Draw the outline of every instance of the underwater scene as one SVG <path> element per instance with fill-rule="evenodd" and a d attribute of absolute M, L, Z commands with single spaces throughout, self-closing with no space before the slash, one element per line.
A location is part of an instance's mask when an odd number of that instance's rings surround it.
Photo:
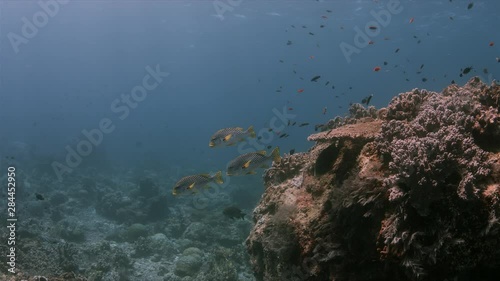
<path fill-rule="evenodd" d="M 500 0 L 209 0 L 187 1 L 149 0 L 0 0 L 0 253 L 0 281 L 470 281 L 500 281 L 500 83 Z"/>

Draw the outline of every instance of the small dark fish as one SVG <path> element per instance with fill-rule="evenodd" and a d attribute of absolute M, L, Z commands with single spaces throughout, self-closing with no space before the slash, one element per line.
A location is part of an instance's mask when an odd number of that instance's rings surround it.
<path fill-rule="evenodd" d="M 272 128 L 268 128 L 268 132 L 272 132 L 274 130 Z"/>
<path fill-rule="evenodd" d="M 473 8 L 474 4 L 474 2 L 473 4 L 472 2 L 468 4 L 467 9 L 469 10 Z"/>
<path fill-rule="evenodd" d="M 463 77 L 463 75 L 464 74 L 460 73 L 459 77 Z"/>
<path fill-rule="evenodd" d="M 313 35 L 314 37 L 315 34 L 311 32 L 309 32 L 309 35 Z"/>
<path fill-rule="evenodd" d="M 294 126 L 296 123 L 296 121 L 295 121 L 290 125 Z"/>
<path fill-rule="evenodd" d="M 421 42 L 420 38 L 417 42 L 417 44 L 420 44 Z"/>
<path fill-rule="evenodd" d="M 474 68 L 471 66 L 464 68 L 462 72 L 463 74 L 467 74 Z"/>
<path fill-rule="evenodd" d="M 273 147 L 270 145 L 269 145 L 265 148 L 270 149 Z"/>
<path fill-rule="evenodd" d="M 292 45 L 292 41 L 288 40 L 286 45 Z"/>
<path fill-rule="evenodd" d="M 389 63 L 386 61 L 384 61 L 383 64 L 386 65 Z"/>
<path fill-rule="evenodd" d="M 326 87 L 330 82 L 331 81 L 327 81 L 325 84 Z"/>
<path fill-rule="evenodd" d="M 421 70 L 424 66 L 424 65 L 423 63 L 420 67 Z"/>
<path fill-rule="evenodd" d="M 45 198 L 43 197 L 44 196 L 38 193 L 35 193 L 35 196 L 37 200 L 45 200 Z"/>
<path fill-rule="evenodd" d="M 307 26 L 305 25 L 303 25 L 302 28 L 307 28 Z"/>
<path fill-rule="evenodd" d="M 361 103 L 364 104 L 366 104 L 368 106 L 373 96 L 373 94 L 370 94 L 372 95 L 366 97 L 362 99 Z"/>
<path fill-rule="evenodd" d="M 290 26 L 293 28 L 295 28 L 295 26 L 293 25 Z"/>
<path fill-rule="evenodd" d="M 291 149 L 289 153 L 291 154 L 289 155 L 293 155 L 295 153 L 295 149 Z"/>
<path fill-rule="evenodd" d="M 321 26 L 320 24 L 320 28 L 324 28 L 326 26 L 322 24 Z"/>
<path fill-rule="evenodd" d="M 500 58 L 498 57 L 496 57 L 497 64 L 498 63 L 500 63 Z"/>
<path fill-rule="evenodd" d="M 223 214 L 227 217 L 233 219 L 244 219 L 245 214 L 237 207 L 233 206 L 229 207 L 228 207 L 223 210 Z"/>
<path fill-rule="evenodd" d="M 422 77 L 422 82 L 426 82 L 427 80 L 428 79 L 424 77 L 423 79 Z"/>
<path fill-rule="evenodd" d="M 306 122 L 304 123 L 302 123 L 298 126 L 301 127 L 306 126 L 310 124 Z"/>
<path fill-rule="evenodd" d="M 369 29 L 372 30 L 376 30 L 379 29 L 375 26 L 369 26 Z"/>
<path fill-rule="evenodd" d="M 400 49 L 398 47 L 395 51 L 395 53 L 398 53 Z"/>
<path fill-rule="evenodd" d="M 335 89 L 335 87 L 336 86 L 332 85 L 332 89 Z"/>
<path fill-rule="evenodd" d="M 322 77 L 318 75 L 316 76 L 315 76 L 309 81 L 314 82 L 315 82 Z"/>
<path fill-rule="evenodd" d="M 450 20 L 454 20 L 454 19 L 451 15 L 449 18 Z"/>
<path fill-rule="evenodd" d="M 452 79 L 451 84 L 456 84 L 455 80 L 453 80 Z"/>
<path fill-rule="evenodd" d="M 281 92 L 281 90 L 277 90 L 274 92 Z"/>
<path fill-rule="evenodd" d="M 488 69 L 486 68 L 484 68 L 483 71 L 484 74 L 488 74 Z"/>
<path fill-rule="evenodd" d="M 284 61 L 280 59 L 279 61 L 280 63 L 284 63 Z"/>
<path fill-rule="evenodd" d="M 318 129 L 322 129 L 324 126 L 324 124 L 319 124 L 315 125 L 315 131 L 318 131 Z"/>
<path fill-rule="evenodd" d="M 326 12 L 331 13 L 333 12 L 330 10 L 326 10 Z"/>
<path fill-rule="evenodd" d="M 286 133 L 284 133 L 280 135 L 279 138 L 284 138 L 290 136 Z"/>

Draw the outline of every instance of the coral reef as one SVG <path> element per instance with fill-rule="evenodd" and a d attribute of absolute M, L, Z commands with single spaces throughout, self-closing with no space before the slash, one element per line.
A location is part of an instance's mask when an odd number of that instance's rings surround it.
<path fill-rule="evenodd" d="M 388 106 L 377 111 L 373 108 L 366 109 L 356 104 L 351 106 L 350 117 L 332 119 L 325 131 L 308 137 L 317 143 L 306 153 L 300 153 L 284 157 L 281 163 L 273 165 L 265 174 L 266 191 L 254 213 L 255 225 L 246 243 L 257 280 L 306 280 L 310 281 L 339 280 L 496 280 L 500 267 L 500 224 L 498 218 L 500 208 L 500 86 L 494 83 L 490 86 L 484 84 L 477 78 L 473 78 L 463 87 L 451 85 L 439 93 L 416 89 L 394 97 Z"/>

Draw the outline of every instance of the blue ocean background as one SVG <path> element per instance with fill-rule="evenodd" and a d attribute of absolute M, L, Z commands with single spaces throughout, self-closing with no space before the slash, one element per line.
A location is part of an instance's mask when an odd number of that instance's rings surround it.
<path fill-rule="evenodd" d="M 373 94 L 372 104 L 381 108 L 396 94 L 418 88 L 440 91 L 453 80 L 462 85 L 473 75 L 479 75 L 487 81 L 497 77 L 500 36 L 495 30 L 499 20 L 497 1 L 474 1 L 473 9 L 467 10 L 468 1 L 401 1 L 402 12 L 392 16 L 390 23 L 371 39 L 375 43 L 363 48 L 347 62 L 339 46 L 343 41 L 354 46 L 355 26 L 364 30 L 367 23 L 374 20 L 370 12 L 386 9 L 387 1 L 245 1 L 219 17 L 211 1 L 68 1 L 28 43 L 19 45 L 19 52 L 15 53 L 7 36 L 9 32 L 21 34 L 22 17 L 29 18 L 41 8 L 34 2 L 2 1 L 1 36 L 1 139 L 2 147 L 12 141 L 20 141 L 36 147 L 37 153 L 65 156 L 65 145 L 75 145 L 75 139 L 83 139 L 81 130 L 97 128 L 101 118 L 110 118 L 116 126 L 116 131 L 106 135 L 98 150 L 105 155 L 110 165 L 136 166 L 147 158 L 158 165 L 171 165 L 198 170 L 214 170 L 226 164 L 235 153 L 235 149 L 210 149 L 207 144 L 210 136 L 220 128 L 236 126 L 245 127 L 253 125 L 257 131 L 268 126 L 274 110 L 291 107 L 297 123 L 310 122 L 308 127 L 287 127 L 288 138 L 279 139 L 276 135 L 268 144 L 280 147 L 282 152 L 307 150 L 311 145 L 305 138 L 313 132 L 312 126 L 346 114 L 349 103 L 359 102 L 366 96 Z M 146 74 L 145 66 L 157 66 L 171 74 L 122 121 L 110 108 L 111 103 L 140 83 Z M 460 78 L 460 69 L 473 65 L 473 72 Z M 308 81 L 315 75 L 322 75 L 317 83 Z M 382 66 L 382 71 L 374 72 L 374 66 Z M 487 46 L 490 41 L 499 43 L 492 47 Z M 422 74 L 416 74 L 423 63 Z M 324 107 L 328 109 L 326 115 L 321 114 Z M 486 67 L 490 74 L 482 73 Z"/>
<path fill-rule="evenodd" d="M 335 117 L 349 115 L 349 106 L 373 94 L 370 105 L 383 108 L 395 95 L 418 88 L 439 92 L 453 82 L 462 85 L 476 75 L 489 85 L 500 76 L 500 13 L 500 2 L 495 0 L 469 1 L 460 0 L 422 1 L 401 0 L 321 1 L 67 1 L 29 38 L 23 35 L 23 26 L 43 9 L 37 1 L 0 1 L 0 179 L 4 177 L 8 165 L 14 165 L 19 172 L 19 203 L 36 201 L 33 194 L 37 192 L 48 198 L 76 182 L 75 176 L 107 178 L 116 183 L 120 178 L 136 182 L 154 173 L 154 180 L 168 199 L 165 203 L 170 208 L 182 208 L 192 197 L 175 198 L 170 194 L 174 183 L 183 176 L 225 170 L 228 162 L 244 152 L 280 148 L 281 154 L 306 151 L 315 143 L 307 141 L 308 136 L 317 132 L 314 126 L 324 124 Z M 241 189 L 239 201 L 219 203 L 211 196 L 204 206 L 217 205 L 216 213 L 222 217 L 220 210 L 234 202 L 249 216 L 245 230 L 249 233 L 252 211 L 264 191 L 261 171 L 255 175 L 226 178 L 225 193 Z M 70 171 L 57 172 L 55 167 L 67 166 L 68 150 L 77 150 L 78 144 L 88 139 L 82 132 L 99 129 L 101 121 L 110 119 L 115 130 L 104 135 L 102 141 Z M 211 135 L 221 128 L 253 126 L 260 139 L 234 147 L 212 148 L 208 146 Z M 129 114 L 122 120 L 112 105 L 124 106 L 123 96 L 129 96 L 134 88 L 143 85 L 143 79 L 157 68 L 169 74 L 133 108 L 128 106 Z M 373 15 L 388 11 L 387 4 L 399 1 L 400 13 L 392 14 L 386 25 L 377 25 L 376 32 L 369 28 L 376 20 Z M 371 44 L 355 45 L 358 28 L 370 38 Z M 354 47 L 358 50 L 348 57 L 342 51 L 343 43 Z M 42 184 L 36 178 L 51 178 Z M 473 67 L 469 73 L 462 73 L 468 67 Z M 322 76 L 315 82 L 310 80 L 316 76 Z"/>

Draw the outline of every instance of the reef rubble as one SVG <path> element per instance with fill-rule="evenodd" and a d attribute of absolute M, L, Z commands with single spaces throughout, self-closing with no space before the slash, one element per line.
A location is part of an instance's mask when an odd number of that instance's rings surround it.
<path fill-rule="evenodd" d="M 490 86 L 485 85 L 476 77 L 462 87 L 452 84 L 439 93 L 416 89 L 394 97 L 387 107 L 377 110 L 373 107 L 365 108 L 357 104 L 352 106 L 349 117 L 333 119 L 328 125 L 330 130 L 312 135 L 307 139 L 316 143 L 308 152 L 288 155 L 267 171 L 264 176 L 266 190 L 253 214 L 254 226 L 246 243 L 257 280 L 306 280 L 310 281 L 341 280 L 496 280 L 500 267 L 500 88 L 495 82 Z"/>

